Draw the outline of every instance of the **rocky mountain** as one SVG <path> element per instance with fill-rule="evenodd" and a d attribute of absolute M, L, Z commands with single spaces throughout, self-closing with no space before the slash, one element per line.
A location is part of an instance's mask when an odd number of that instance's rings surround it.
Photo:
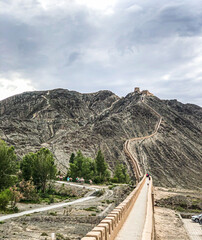
<path fill-rule="evenodd" d="M 139 141 L 134 141 L 131 146 L 135 155 L 139 160 L 142 171 L 149 171 L 153 176 L 155 185 L 194 188 L 201 187 L 202 175 L 202 151 L 201 147 L 202 139 L 202 108 L 192 104 L 183 104 L 175 100 L 161 100 L 151 94 L 145 95 L 144 99 L 145 105 L 142 100 L 142 93 L 138 92 L 129 93 L 126 97 L 121 98 L 109 91 L 100 91 L 95 93 L 83 94 L 74 91 L 70 91 L 63 89 L 57 89 L 49 91 L 44 91 L 28 92 L 8 98 L 0 102 L 0 138 L 4 140 L 10 145 L 14 145 L 19 158 L 31 151 L 36 151 L 42 147 L 48 147 L 54 154 L 59 168 L 65 173 L 71 153 L 80 149 L 87 156 L 94 157 L 100 148 L 103 152 L 112 172 L 117 162 L 122 162 L 126 165 L 131 173 L 130 166 L 123 150 L 123 145 L 126 139 L 145 136 L 152 134 L 158 121 L 158 117 L 151 108 L 161 115 L 162 121 L 157 133 L 153 137 Z"/>

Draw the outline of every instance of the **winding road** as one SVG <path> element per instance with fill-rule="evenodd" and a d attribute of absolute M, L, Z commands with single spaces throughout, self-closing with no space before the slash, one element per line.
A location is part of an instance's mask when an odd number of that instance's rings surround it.
<path fill-rule="evenodd" d="M 94 196 L 87 196 L 70 202 L 65 202 L 54 204 L 44 207 L 37 208 L 25 211 L 19 213 L 4 215 L 5 216 L 0 216 L 0 221 L 2 221 L 13 218 L 20 217 L 25 215 L 30 214 L 47 211 L 50 210 L 62 207 L 79 203 L 86 201 L 91 200 L 97 197 Z M 92 186 L 81 185 L 72 183 L 69 183 L 61 181 L 56 181 L 56 182 L 61 184 L 65 184 L 78 187 L 87 189 L 92 190 L 91 195 L 93 194 L 93 192 L 97 191 L 101 188 L 90 187 Z"/>

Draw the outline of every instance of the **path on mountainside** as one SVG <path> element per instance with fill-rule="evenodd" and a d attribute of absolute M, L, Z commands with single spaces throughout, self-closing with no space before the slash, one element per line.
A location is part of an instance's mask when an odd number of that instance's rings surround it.
<path fill-rule="evenodd" d="M 149 185 L 147 185 L 148 180 L 147 178 L 142 189 L 141 190 L 139 195 L 134 205 L 129 214 L 129 215 L 124 223 L 115 240 L 121 240 L 125 239 L 130 240 L 140 240 L 142 236 L 142 234 L 144 227 L 146 215 L 147 205 L 148 191 Z"/>
<path fill-rule="evenodd" d="M 136 178 L 139 183 L 140 179 L 143 175 L 140 168 L 139 163 L 137 159 L 133 154 L 131 148 L 131 142 L 135 141 L 144 140 L 152 137 L 156 134 L 157 134 L 159 128 L 162 120 L 162 116 L 151 107 L 149 105 L 144 102 L 144 98 L 142 99 L 141 100 L 142 104 L 143 104 L 147 107 L 158 117 L 158 121 L 157 122 L 153 133 L 149 135 L 141 137 L 138 137 L 127 140 L 126 141 L 124 145 L 124 150 L 126 154 L 129 158 L 132 163 L 133 170 L 135 173 Z"/>
<path fill-rule="evenodd" d="M 99 115 L 99 117 L 105 116 L 106 113 L 110 111 L 113 107 L 120 99 L 118 99 L 112 103 L 111 106 L 106 109 L 103 110 Z"/>
<path fill-rule="evenodd" d="M 65 202 L 49 205 L 51 206 L 42 207 L 30 210 L 25 211 L 18 213 L 1 216 L 0 217 L 0 221 L 3 221 L 9 219 L 23 216 L 29 214 L 35 213 L 42 212 L 58 208 L 79 203 L 86 201 L 91 200 L 97 197 L 93 196 L 87 196 L 70 202 Z M 98 191 L 98 190 L 102 188 L 97 188 L 93 186 L 94 187 L 82 185 L 70 183 L 60 181 L 56 181 L 59 183 L 66 184 L 73 186 L 84 188 L 94 191 L 90 193 L 93 194 L 93 192 Z"/>
<path fill-rule="evenodd" d="M 142 238 L 142 234 L 145 226 L 148 203 L 148 191 L 150 182 L 147 178 L 138 196 L 136 201 L 129 214 L 129 215 L 125 221 L 115 240 L 121 240 L 125 239 L 130 240 L 141 240 Z M 140 167 L 137 158 L 133 155 L 130 144 L 134 141 L 147 139 L 153 137 L 157 132 L 160 126 L 162 119 L 161 115 L 157 113 L 154 109 L 149 106 L 148 104 L 144 103 L 144 99 L 141 99 L 141 102 L 153 112 L 157 115 L 158 119 L 157 123 L 156 123 L 154 131 L 152 134 L 142 137 L 138 137 L 127 140 L 124 145 L 124 150 L 126 154 L 129 158 L 132 164 L 133 170 L 136 176 L 137 181 L 140 182 L 140 180 L 143 175 L 140 169 Z"/>

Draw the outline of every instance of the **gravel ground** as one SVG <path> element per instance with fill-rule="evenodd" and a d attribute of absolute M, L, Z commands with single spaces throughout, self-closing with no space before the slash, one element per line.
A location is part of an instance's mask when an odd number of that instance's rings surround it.
<path fill-rule="evenodd" d="M 23 240 L 27 239 L 34 240 L 34 239 L 47 240 L 51 239 L 51 234 L 56 233 L 58 237 L 57 239 L 70 240 L 78 240 L 84 236 L 89 231 L 95 226 L 120 202 L 128 195 L 131 189 L 126 185 L 118 186 L 111 190 L 109 190 L 108 186 L 100 186 L 100 188 L 104 188 L 105 190 L 103 195 L 94 199 L 69 206 L 66 206 L 61 208 L 53 209 L 49 211 L 28 215 L 17 218 L 6 220 L 0 224 L 0 239 L 19 240 Z M 25 205 L 22 209 L 26 209 Z"/>
<path fill-rule="evenodd" d="M 155 219 L 156 237 L 156 240 L 193 240 L 198 240 L 198 238 L 190 238 L 190 233 L 188 236 L 188 231 L 186 231 L 184 222 L 179 216 L 179 212 L 176 211 L 168 208 L 155 206 L 155 211 L 154 215 Z M 166 199 L 166 198 L 178 195 L 185 196 L 189 195 L 190 196 L 196 197 L 200 197 L 202 192 L 198 191 L 193 191 L 184 189 L 168 188 L 162 188 L 156 187 L 154 188 L 155 200 Z M 189 218 L 188 219 L 184 221 L 191 223 Z M 194 230 L 191 228 L 189 228 L 193 230 L 192 235 Z"/>

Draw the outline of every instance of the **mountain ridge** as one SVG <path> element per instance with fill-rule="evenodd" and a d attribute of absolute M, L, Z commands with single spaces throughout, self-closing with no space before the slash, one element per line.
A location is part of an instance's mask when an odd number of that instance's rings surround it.
<path fill-rule="evenodd" d="M 123 162 L 131 173 L 131 168 L 127 158 L 123 150 L 123 144 L 127 139 L 149 135 L 154 131 L 155 125 L 158 119 L 152 111 L 141 103 L 142 94 L 135 92 L 130 93 L 123 97 L 119 97 L 110 91 L 104 90 L 93 93 L 80 93 L 63 89 L 54 89 L 47 91 L 43 91 L 25 92 L 0 101 L 0 138 L 15 146 L 17 154 L 21 159 L 22 155 L 30 151 L 35 151 L 42 147 L 48 147 L 54 154 L 57 160 L 58 167 L 65 172 L 64 166 L 68 166 L 68 161 L 71 153 L 81 149 L 88 157 L 94 157 L 98 149 L 101 149 L 104 153 L 112 172 L 117 162 Z M 155 136 L 132 146 L 133 150 L 139 161 L 141 168 L 148 171 L 153 175 L 154 183 L 161 186 L 200 187 L 200 183 L 202 166 L 201 158 L 202 108 L 196 105 L 190 104 L 184 104 L 174 100 L 161 100 L 154 96 L 145 96 L 145 102 L 162 116 L 163 119 L 158 132 Z"/>

